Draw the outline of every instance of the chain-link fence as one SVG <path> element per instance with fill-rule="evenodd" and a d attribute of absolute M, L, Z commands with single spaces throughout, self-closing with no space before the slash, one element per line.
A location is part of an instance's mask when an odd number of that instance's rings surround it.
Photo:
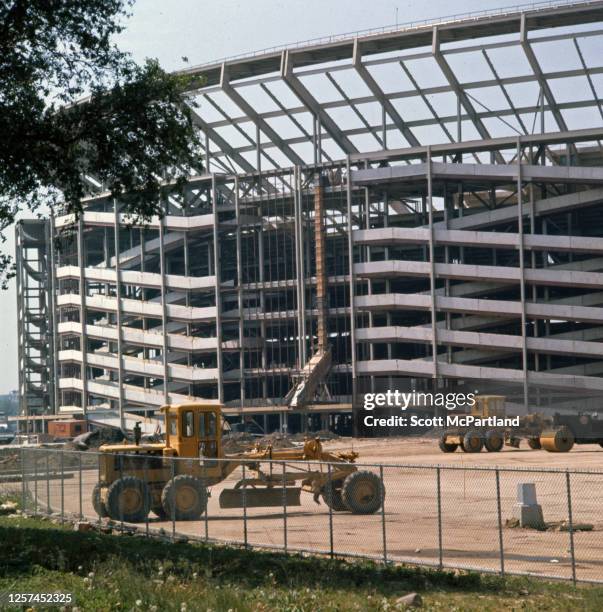
<path fill-rule="evenodd" d="M 603 471 L 402 465 L 374 465 L 288 461 L 261 461 L 234 459 L 183 459 L 132 453 L 124 455 L 36 448 L 25 448 L 0 452 L 0 494 L 16 496 L 27 513 L 51 514 L 60 519 L 82 518 L 112 528 L 136 528 L 149 534 L 237 544 L 252 547 L 317 553 L 506 574 L 527 574 L 580 581 L 603 582 L 603 519 L 600 511 Z"/>

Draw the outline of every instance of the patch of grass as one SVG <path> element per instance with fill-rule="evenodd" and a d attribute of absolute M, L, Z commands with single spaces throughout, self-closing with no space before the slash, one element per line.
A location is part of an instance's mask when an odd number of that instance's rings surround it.
<path fill-rule="evenodd" d="M 185 610 L 244 611 L 393 610 L 402 608 L 395 603 L 399 597 L 412 591 L 420 592 L 427 610 L 601 610 L 603 588 L 581 587 L 574 589 L 571 585 L 518 578 L 507 579 L 468 572 L 441 571 L 403 566 L 384 566 L 370 562 L 354 562 L 189 543 L 170 543 L 141 537 L 104 535 L 94 532 L 80 533 L 50 522 L 29 518 L 0 518 L 0 540 L 2 547 L 0 558 L 0 591 L 69 591 L 75 594 L 77 606 L 82 610 L 153 610 Z"/>

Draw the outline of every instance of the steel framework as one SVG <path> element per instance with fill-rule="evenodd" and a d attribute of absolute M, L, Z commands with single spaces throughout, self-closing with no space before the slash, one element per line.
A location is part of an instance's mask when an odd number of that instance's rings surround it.
<path fill-rule="evenodd" d="M 338 425 L 347 428 L 354 399 L 363 391 L 393 386 L 476 386 L 505 392 L 520 407 L 593 408 L 603 388 L 603 315 L 602 147 L 603 131 L 603 1 L 556 4 L 542 3 L 518 9 L 317 41 L 186 70 L 200 80 L 190 95 L 200 104 L 192 111 L 205 144 L 203 173 L 191 175 L 185 196 L 166 199 L 164 216 L 143 226 L 120 213 L 120 204 L 92 178 L 81 218 L 59 214 L 52 235 L 60 246 L 52 267 L 57 313 L 53 336 L 59 349 L 55 372 L 59 410 L 133 411 L 202 396 L 224 402 L 231 416 L 262 415 L 264 428 Z"/>

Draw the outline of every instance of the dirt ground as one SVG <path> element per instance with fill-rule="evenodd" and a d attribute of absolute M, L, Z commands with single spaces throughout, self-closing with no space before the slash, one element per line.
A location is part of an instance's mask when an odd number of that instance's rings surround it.
<path fill-rule="evenodd" d="M 505 570 L 569 578 L 572 574 L 570 534 L 566 531 L 542 531 L 506 527 L 506 520 L 513 517 L 519 483 L 534 482 L 546 522 L 568 520 L 568 482 L 565 472 L 531 472 L 525 468 L 601 470 L 597 473 L 571 474 L 570 481 L 573 521 L 592 525 L 593 531 L 575 533 L 573 539 L 578 580 L 603 580 L 603 517 L 600 511 L 603 492 L 603 449 L 594 445 L 577 446 L 569 454 L 555 454 L 525 449 L 506 449 L 500 453 L 444 454 L 439 451 L 436 438 L 405 438 L 353 440 L 343 438 L 325 443 L 325 448 L 335 449 L 352 448 L 360 453 L 359 464 L 381 464 L 386 494 L 383 513 L 367 516 L 340 512 L 330 513 L 324 503 L 315 504 L 310 494 L 302 493 L 301 506 L 288 508 L 286 514 L 281 507 L 247 509 L 245 521 L 243 509 L 220 509 L 218 499 L 223 487 L 232 487 L 241 476 L 240 469 L 223 482 L 211 488 L 207 517 L 200 521 L 175 523 L 175 532 L 197 537 L 271 547 L 316 551 L 346 555 L 359 555 L 436 565 L 441 561 L 446 566 L 500 571 L 502 546 Z M 49 498 L 51 511 L 78 514 L 80 502 L 83 516 L 97 520 L 90 501 L 92 488 L 97 480 L 97 470 L 84 467 L 81 481 L 77 471 L 64 481 L 62 497 L 60 480 L 45 480 L 41 469 L 37 483 L 29 479 L 28 488 L 42 509 Z M 148 527 L 172 533 L 172 522 L 159 520 L 151 514 Z M 500 467 L 498 472 L 488 469 L 467 470 L 458 468 L 491 468 Z M 371 465 L 363 468 L 380 473 L 381 468 Z M 500 491 L 500 514 L 496 496 L 497 484 Z"/>

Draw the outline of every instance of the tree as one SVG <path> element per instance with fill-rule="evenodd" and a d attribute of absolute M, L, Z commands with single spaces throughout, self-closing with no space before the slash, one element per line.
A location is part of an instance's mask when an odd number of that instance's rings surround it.
<path fill-rule="evenodd" d="M 199 167 L 199 143 L 192 123 L 190 107 L 183 102 L 191 82 L 186 77 L 167 74 L 154 59 L 138 65 L 111 41 L 123 28 L 122 24 L 134 0 L 0 0 L 0 234 L 13 223 L 19 210 L 39 211 L 60 204 L 75 215 L 81 211 L 80 201 L 90 187 L 86 177 L 92 176 L 122 202 L 126 212 L 145 219 L 160 213 L 166 188 L 161 179 L 168 180 L 171 189 L 181 189 L 191 167 Z M 4 286 L 12 273 L 10 256 L 0 255 L 0 277 Z"/>

